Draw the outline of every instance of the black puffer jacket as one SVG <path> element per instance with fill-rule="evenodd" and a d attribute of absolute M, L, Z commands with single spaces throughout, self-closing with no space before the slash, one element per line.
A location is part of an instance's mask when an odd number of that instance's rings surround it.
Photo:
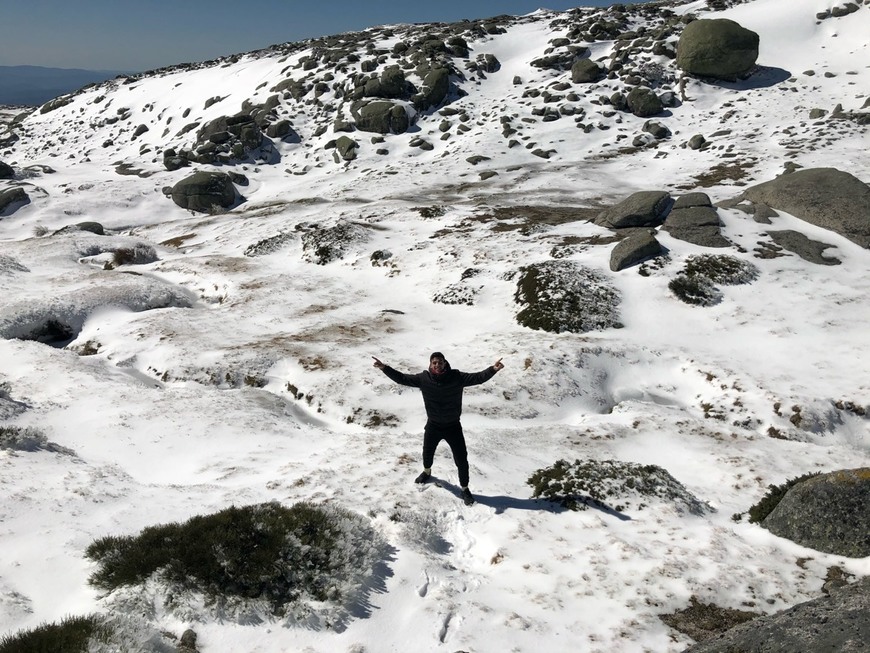
<path fill-rule="evenodd" d="M 448 362 L 447 372 L 437 376 L 426 370 L 416 374 L 405 374 L 385 365 L 381 370 L 394 382 L 407 386 L 420 388 L 429 422 L 440 424 L 448 424 L 458 422 L 461 417 L 463 389 L 468 386 L 481 384 L 489 380 L 496 374 L 496 370 L 491 366 L 479 372 L 467 373 L 451 369 Z"/>

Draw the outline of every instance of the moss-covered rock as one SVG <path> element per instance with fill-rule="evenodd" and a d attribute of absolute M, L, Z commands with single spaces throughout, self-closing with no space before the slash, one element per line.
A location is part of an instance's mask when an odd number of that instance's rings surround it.
<path fill-rule="evenodd" d="M 788 490 L 768 516 L 762 521 L 762 525 L 776 535 L 789 539 L 801 545 L 831 554 L 859 558 L 870 557 L 870 468 L 858 468 L 814 476 L 795 484 Z"/>

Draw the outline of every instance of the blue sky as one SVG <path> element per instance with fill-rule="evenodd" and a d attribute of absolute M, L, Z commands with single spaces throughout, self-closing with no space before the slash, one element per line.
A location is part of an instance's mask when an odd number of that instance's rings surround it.
<path fill-rule="evenodd" d="M 614 0 L 434 0 L 430 2 L 404 2 L 392 0 L 250 0 L 243 2 L 235 0 L 3 0 L 0 9 L 3 29 L 0 65 L 28 65 L 99 70 L 139 71 L 184 62 L 202 61 L 225 55 L 254 50 L 274 44 L 362 29 L 376 25 L 400 22 L 444 22 L 488 17 L 501 14 L 526 14 L 540 7 L 562 10 L 578 6 L 609 6 Z"/>

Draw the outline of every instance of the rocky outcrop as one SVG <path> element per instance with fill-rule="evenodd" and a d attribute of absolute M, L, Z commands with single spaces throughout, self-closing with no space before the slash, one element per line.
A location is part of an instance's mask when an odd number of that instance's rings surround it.
<path fill-rule="evenodd" d="M 749 621 L 708 640 L 690 647 L 683 653 L 775 653 L 789 651 L 835 651 L 839 653 L 860 653 L 867 650 L 866 646 L 870 638 L 870 620 L 866 619 L 870 611 L 870 576 L 834 591 L 829 595 L 805 602 L 781 612 Z"/>
<path fill-rule="evenodd" d="M 835 232 L 865 248 L 870 248 L 870 186 L 848 173 L 832 168 L 812 168 L 784 174 L 773 180 L 746 189 L 738 199 L 745 200 L 783 211 L 812 224 Z"/>
<path fill-rule="evenodd" d="M 805 260 L 821 265 L 837 265 L 841 263 L 840 259 L 823 255 L 825 250 L 834 246 L 814 240 L 799 232 L 791 230 L 781 230 L 779 231 L 769 231 L 768 234 L 776 245 L 796 254 Z"/>
<path fill-rule="evenodd" d="M 14 176 L 14 169 L 10 166 L 4 162 L 0 161 L 0 179 L 12 179 Z"/>
<path fill-rule="evenodd" d="M 749 74 L 754 67 L 758 57 L 759 39 L 758 34 L 729 19 L 704 19 L 693 21 L 685 27 L 677 45 L 676 62 L 677 66 L 689 74 L 727 81 L 734 81 Z"/>
<path fill-rule="evenodd" d="M 631 227 L 653 227 L 661 225 L 672 205 L 672 201 L 669 193 L 664 191 L 638 191 L 614 206 L 604 210 L 594 219 L 595 224 L 613 229 L 619 229 Z"/>
<path fill-rule="evenodd" d="M 870 468 L 857 468 L 811 477 L 791 487 L 782 498 L 773 511 L 762 521 L 762 525 L 776 535 L 789 539 L 801 545 L 831 554 L 859 558 L 870 556 Z"/>
<path fill-rule="evenodd" d="M 221 208 L 225 209 L 234 205 L 237 200 L 237 192 L 230 176 L 226 173 L 199 171 L 178 182 L 171 188 L 170 193 L 171 198 L 176 205 L 192 211 L 205 212 L 212 212 Z"/>

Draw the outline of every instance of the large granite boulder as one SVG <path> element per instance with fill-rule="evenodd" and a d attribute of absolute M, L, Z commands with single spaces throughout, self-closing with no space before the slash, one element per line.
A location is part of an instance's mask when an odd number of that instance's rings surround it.
<path fill-rule="evenodd" d="M 634 232 L 619 242 L 611 252 L 610 269 L 615 272 L 632 266 L 643 261 L 661 254 L 663 248 L 650 230 L 642 229 Z"/>
<path fill-rule="evenodd" d="M 721 224 L 717 211 L 712 205 L 709 197 L 704 193 L 690 193 L 685 196 L 678 198 L 664 222 L 662 229 L 675 238 L 698 245 L 708 247 L 727 247 L 732 244 L 721 234 Z"/>
<path fill-rule="evenodd" d="M 442 104 L 446 98 L 450 90 L 449 69 L 442 67 L 431 69 L 424 77 L 421 91 L 413 97 L 413 103 L 416 109 L 424 111 L 432 107 L 436 107 Z"/>
<path fill-rule="evenodd" d="M 848 173 L 832 168 L 811 168 L 784 174 L 771 181 L 750 187 L 743 192 L 740 198 L 786 212 L 809 223 L 835 232 L 865 248 L 870 248 L 870 186 Z"/>
<path fill-rule="evenodd" d="M 369 79 L 364 86 L 364 97 L 377 97 L 393 99 L 409 99 L 415 90 L 414 86 L 406 80 L 404 71 L 397 65 L 386 67 L 379 77 Z"/>
<path fill-rule="evenodd" d="M 226 173 L 199 171 L 177 183 L 171 188 L 170 194 L 173 201 L 176 205 L 189 210 L 208 213 L 220 208 L 229 208 L 237 202 L 237 192 L 230 176 Z"/>
<path fill-rule="evenodd" d="M 776 535 L 789 539 L 803 546 L 840 556 L 862 558 L 870 555 L 870 476 L 870 468 L 849 469 L 811 477 L 791 487 L 767 517 L 762 521 L 762 525 Z"/>
<path fill-rule="evenodd" d="M 639 117 L 650 117 L 661 113 L 664 109 L 664 105 L 660 97 L 652 90 L 646 87 L 634 87 L 628 94 L 626 98 L 626 103 L 629 110 L 635 115 Z"/>
<path fill-rule="evenodd" d="M 30 201 L 29 197 L 23 188 L 19 186 L 15 186 L 10 188 L 0 191 L 0 215 L 10 214 L 22 206 Z"/>
<path fill-rule="evenodd" d="M 358 130 L 383 134 L 400 134 L 406 132 L 411 124 L 406 108 L 402 105 L 387 101 L 373 101 L 366 103 L 356 103 L 351 110 Z"/>
<path fill-rule="evenodd" d="M 604 210 L 593 220 L 595 224 L 613 229 L 618 229 L 632 227 L 652 227 L 661 225 L 672 205 L 672 201 L 669 193 L 665 191 L 640 191 L 634 193 L 614 206 Z"/>
<path fill-rule="evenodd" d="M 734 81 L 749 74 L 755 65 L 758 57 L 759 41 L 758 34 L 729 19 L 700 19 L 689 23 L 684 29 L 677 46 L 676 65 L 689 74 L 728 81 Z"/>
<path fill-rule="evenodd" d="M 602 67 L 595 62 L 587 58 L 578 60 L 574 62 L 571 68 L 572 80 L 573 83 L 592 83 L 598 81 L 604 77 L 606 72 Z"/>
<path fill-rule="evenodd" d="M 805 602 L 775 614 L 756 618 L 712 638 L 689 647 L 683 653 L 770 653 L 831 651 L 841 653 L 861 653 L 867 650 L 867 644 L 870 640 L 870 582 L 869 575 L 852 584 L 840 588 L 825 596 Z"/>

